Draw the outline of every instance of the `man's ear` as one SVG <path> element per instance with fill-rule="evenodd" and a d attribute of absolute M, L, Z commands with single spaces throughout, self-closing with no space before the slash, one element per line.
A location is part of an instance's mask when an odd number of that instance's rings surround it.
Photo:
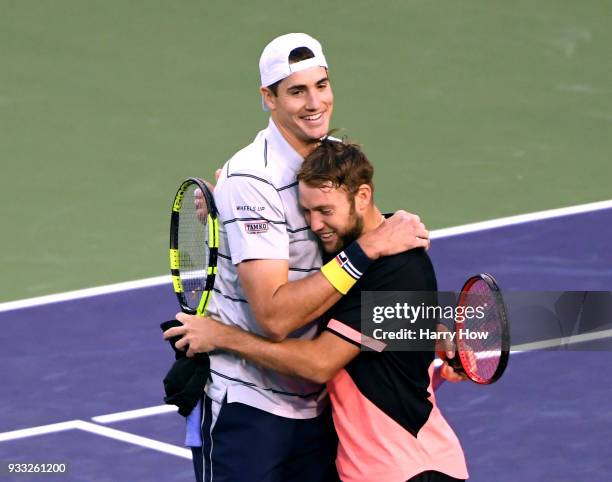
<path fill-rule="evenodd" d="M 260 92 L 262 96 L 264 102 L 266 106 L 269 111 L 273 111 L 275 109 L 275 105 L 276 97 L 269 88 L 265 87 L 260 87 Z"/>
<path fill-rule="evenodd" d="M 363 212 L 371 204 L 372 200 L 372 189 L 370 185 L 366 184 L 359 185 L 359 187 L 355 195 L 355 207 L 358 212 Z"/>

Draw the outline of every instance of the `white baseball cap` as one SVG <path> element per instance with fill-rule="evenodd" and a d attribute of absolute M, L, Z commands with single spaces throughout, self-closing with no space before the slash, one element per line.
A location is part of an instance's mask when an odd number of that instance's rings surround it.
<path fill-rule="evenodd" d="M 261 82 L 261 87 L 266 87 L 289 76 L 293 73 L 315 66 L 328 67 L 321 45 L 315 38 L 303 33 L 290 33 L 278 37 L 271 41 L 264 49 L 261 55 L 259 63 Z M 289 56 L 292 51 L 301 47 L 305 47 L 312 51 L 315 57 L 291 64 L 289 62 Z"/>

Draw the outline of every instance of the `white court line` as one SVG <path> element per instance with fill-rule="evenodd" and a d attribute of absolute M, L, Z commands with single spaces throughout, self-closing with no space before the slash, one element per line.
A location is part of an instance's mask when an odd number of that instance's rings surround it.
<path fill-rule="evenodd" d="M 507 226 L 531 222 L 606 209 L 612 209 L 612 200 L 597 202 L 512 216 L 430 231 L 431 239 L 436 239 L 465 234 Z M 85 289 L 20 300 L 10 302 L 0 303 L 0 312 L 3 312 L 60 302 L 120 292 L 130 290 L 151 287 L 171 283 L 170 275 L 155 277 Z"/>
<path fill-rule="evenodd" d="M 129 420 L 162 414 L 176 412 L 178 411 L 178 407 L 169 405 L 162 405 L 158 406 L 150 407 L 134 410 L 92 417 L 93 422 L 107 424 L 122 421 Z"/>
<path fill-rule="evenodd" d="M 513 225 L 572 215 L 579 214 L 612 208 L 612 200 L 607 200 L 598 202 L 591 203 L 524 214 L 463 225 L 459 226 L 440 229 L 431 232 L 431 239 L 453 236 Z"/>
<path fill-rule="evenodd" d="M 0 434 L 0 442 L 14 440 L 33 436 L 42 435 L 75 429 L 77 420 L 70 421 L 41 426 L 1 433 Z"/>
<path fill-rule="evenodd" d="M 166 453 L 188 459 L 192 460 L 192 455 L 191 450 L 145 437 L 140 436 L 84 421 L 76 420 L 76 428 L 85 431 L 110 438 Z"/>
<path fill-rule="evenodd" d="M 510 353 L 522 353 L 529 351 L 539 350 L 556 347 L 564 347 L 568 345 L 583 343 L 589 341 L 597 340 L 612 337 L 612 329 L 608 329 L 591 333 L 587 333 L 554 339 L 545 340 L 517 345 L 514 348 Z"/>
<path fill-rule="evenodd" d="M 8 311 L 66 301 L 70 301 L 78 299 L 103 295 L 132 290 L 171 283 L 171 277 L 169 275 L 119 283 L 55 294 L 3 303 L 0 304 L 0 312 Z"/>
<path fill-rule="evenodd" d="M 150 278 L 113 284 L 67 292 L 20 300 L 0 304 L 0 312 L 9 311 L 60 302 L 69 301 L 85 298 L 121 292 L 154 286 L 171 283 L 171 279 L 170 275 L 166 275 Z"/>
<path fill-rule="evenodd" d="M 190 450 L 185 448 L 166 443 L 99 425 L 81 420 L 73 420 L 65 422 L 0 433 L 0 442 L 15 440 L 29 437 L 50 434 L 70 430 L 80 430 L 116 440 L 184 458 L 191 459 L 192 455 Z"/>

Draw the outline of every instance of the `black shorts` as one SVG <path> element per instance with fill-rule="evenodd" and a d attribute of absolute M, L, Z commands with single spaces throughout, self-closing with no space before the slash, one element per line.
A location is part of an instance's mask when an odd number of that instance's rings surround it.
<path fill-rule="evenodd" d="M 213 424 L 211 413 L 212 400 L 205 396 L 204 401 L 202 426 L 203 454 L 203 482 L 334 482 L 339 480 L 335 466 L 335 460 L 338 441 L 333 425 L 330 407 L 318 417 L 310 419 L 293 419 L 282 417 L 239 403 L 223 403 Z"/>
<path fill-rule="evenodd" d="M 411 478 L 408 482 L 462 482 L 466 479 L 460 479 L 454 478 L 446 474 L 440 472 L 434 471 L 427 471 L 419 474 Z"/>

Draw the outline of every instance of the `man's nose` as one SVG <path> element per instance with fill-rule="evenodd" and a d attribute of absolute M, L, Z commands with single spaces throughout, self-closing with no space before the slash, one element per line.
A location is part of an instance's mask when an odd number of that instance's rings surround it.
<path fill-rule="evenodd" d="M 315 111 L 319 110 L 322 104 L 321 99 L 321 94 L 315 89 L 308 91 L 306 109 Z"/>
<path fill-rule="evenodd" d="M 310 219 L 310 226 L 312 231 L 315 232 L 321 231 L 323 229 L 324 225 L 322 221 L 320 216 L 316 214 L 311 214 Z"/>

